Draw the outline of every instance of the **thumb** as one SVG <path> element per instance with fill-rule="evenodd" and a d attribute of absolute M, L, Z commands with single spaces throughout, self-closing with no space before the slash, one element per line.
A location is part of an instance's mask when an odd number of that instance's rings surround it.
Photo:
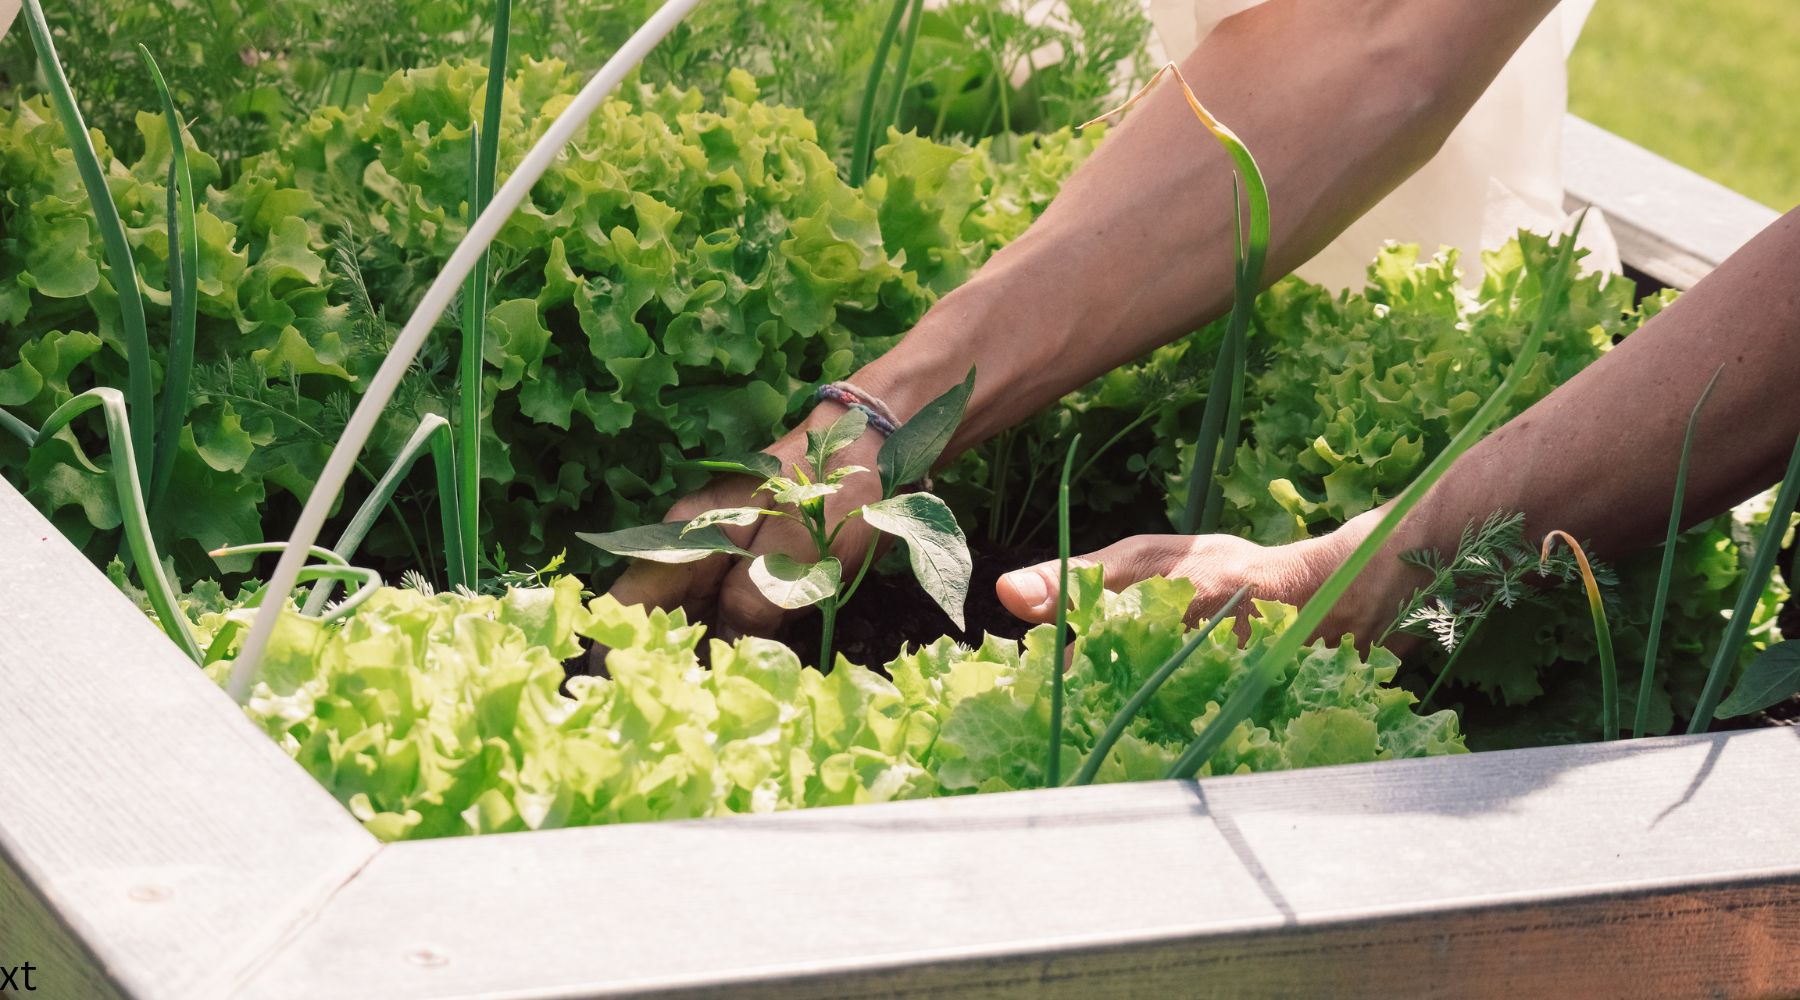
<path fill-rule="evenodd" d="M 1088 555 L 1070 558 L 1070 567 L 1104 566 L 1104 587 L 1117 592 L 1152 576 L 1176 574 L 1195 541 L 1194 536 L 1172 535 L 1145 535 L 1129 537 Z M 1053 621 L 1057 606 L 1058 561 L 1052 560 L 1010 572 L 1000 577 L 996 584 L 996 592 L 1003 605 L 1015 616 L 1033 624 Z"/>
<path fill-rule="evenodd" d="M 996 582 L 996 593 L 1004 607 L 1016 617 L 1034 624 L 1052 621 L 1055 615 L 1059 569 L 1059 562 L 1053 561 L 1022 568 L 1002 575 Z M 1093 565 L 1086 557 L 1072 558 L 1068 561 L 1071 567 Z"/>

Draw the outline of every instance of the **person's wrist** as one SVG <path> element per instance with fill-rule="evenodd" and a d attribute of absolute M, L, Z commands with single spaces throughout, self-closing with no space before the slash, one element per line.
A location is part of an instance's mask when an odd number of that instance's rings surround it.
<path fill-rule="evenodd" d="M 961 381 L 972 367 L 978 372 L 976 386 L 949 451 L 956 452 L 1007 429 L 1084 381 L 1067 348 L 1086 326 L 1085 311 L 1059 283 L 1046 281 L 1029 233 L 981 268 L 969 281 L 942 297 L 891 351 L 856 372 L 850 380 L 885 401 L 903 422 Z"/>
<path fill-rule="evenodd" d="M 1388 628 L 1401 605 L 1416 588 L 1428 580 L 1428 574 L 1400 559 L 1401 553 L 1419 547 L 1416 538 L 1418 509 L 1414 510 L 1364 566 L 1351 583 L 1321 632 L 1335 639 L 1347 632 L 1355 635 L 1360 644 L 1373 643 Z M 1335 532 L 1321 540 L 1331 543 L 1321 562 L 1329 566 L 1320 577 L 1320 583 L 1347 560 L 1375 529 L 1387 512 L 1387 505 L 1383 505 L 1353 518 Z"/>

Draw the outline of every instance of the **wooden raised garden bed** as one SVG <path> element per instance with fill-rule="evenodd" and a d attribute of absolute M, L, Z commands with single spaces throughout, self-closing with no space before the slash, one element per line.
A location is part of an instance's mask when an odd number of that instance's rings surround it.
<path fill-rule="evenodd" d="M 0 959 L 9 989 L 72 997 L 578 997 L 652 992 L 830 996 L 956 992 L 1011 995 L 1792 995 L 1800 990 L 1800 799 L 1782 790 L 1800 768 L 1800 732 L 1781 729 L 1437 758 L 1241 777 L 1027 792 L 738 818 L 382 845 L 276 746 L 8 485 L 0 491 Z M 1574 118 L 1565 132 L 1570 202 L 1604 208 L 1632 268 L 1678 288 L 1690 284 L 1773 218 L 1773 213 Z"/>

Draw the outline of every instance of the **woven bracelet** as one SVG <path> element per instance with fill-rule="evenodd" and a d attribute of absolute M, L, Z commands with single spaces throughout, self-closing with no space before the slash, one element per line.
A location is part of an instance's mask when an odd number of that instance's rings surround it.
<path fill-rule="evenodd" d="M 816 392 L 816 399 L 834 402 L 851 409 L 863 412 L 868 417 L 868 426 L 886 438 L 898 428 L 900 422 L 889 407 L 877 397 L 861 389 L 849 381 L 838 381 L 821 386 Z"/>

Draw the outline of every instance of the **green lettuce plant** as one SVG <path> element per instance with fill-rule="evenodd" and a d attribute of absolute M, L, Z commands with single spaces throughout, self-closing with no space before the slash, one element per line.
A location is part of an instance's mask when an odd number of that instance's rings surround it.
<path fill-rule="evenodd" d="M 1225 622 L 1197 638 L 1181 621 L 1195 593 L 1190 582 L 1153 579 L 1107 594 L 1092 568 L 1073 570 L 1070 648 L 1056 650 L 1052 626 L 1036 627 L 1023 643 L 992 638 L 971 649 L 944 638 L 909 651 L 875 671 L 841 659 L 828 674 L 804 664 L 782 643 L 748 637 L 723 643 L 675 612 L 620 605 L 607 596 L 588 600 L 574 577 L 493 594 L 437 593 L 398 587 L 373 588 L 354 614 L 335 622 L 284 615 L 247 706 L 248 716 L 378 837 L 395 840 L 711 816 L 1044 787 L 1052 665 L 1066 664 L 1065 767 L 1099 782 L 1158 779 L 1183 745 L 1247 677 L 1247 658 L 1286 632 L 1295 613 L 1285 605 L 1261 604 L 1243 647 Z M 1309 644 L 1202 770 L 1224 774 L 1464 752 L 1455 713 L 1414 714 L 1412 695 L 1391 685 L 1399 661 L 1386 651 Z M 187 601 L 196 634 L 211 652 L 206 672 L 223 683 L 251 611 L 213 592 Z M 1185 649 L 1178 666 L 1119 733 L 1099 739 L 1150 675 Z M 561 660 L 580 654 L 583 636 L 610 648 L 606 677 L 565 677 Z"/>
<path fill-rule="evenodd" d="M 1448 471 L 1454 462 L 1500 419 L 1510 397 L 1524 381 L 1548 331 L 1558 293 L 1575 272 L 1575 242 L 1582 223 L 1579 217 L 1573 230 L 1562 238 L 1548 288 L 1532 325 L 1497 390 L 1480 405 L 1441 453 L 1385 508 L 1381 518 L 1300 609 L 1292 629 L 1251 662 L 1248 679 L 1202 730 L 1167 772 L 1171 778 L 1192 778 L 1207 759 L 1229 738 L 1235 727 L 1254 711 L 1254 704 L 1275 681 L 1288 658 L 1293 657 L 1307 637 L 1318 628 L 1358 575 L 1373 560 L 1404 517 Z"/>
<path fill-rule="evenodd" d="M 832 468 L 832 460 L 866 431 L 868 415 L 852 408 L 821 432 L 809 432 L 806 460 L 794 463 L 785 476 L 775 458 L 761 453 L 741 460 L 707 460 L 699 464 L 711 470 L 760 478 L 755 494 L 767 493 L 775 506 L 747 506 L 710 510 L 682 523 L 667 522 L 605 533 L 580 533 L 578 537 L 615 555 L 673 564 L 694 562 L 715 554 L 751 555 L 724 536 L 723 525 L 747 526 L 762 518 L 795 519 L 805 530 L 816 552 L 813 561 L 801 561 L 780 552 L 754 556 L 748 577 L 770 602 L 787 610 L 818 606 L 822 615 L 820 662 L 830 664 L 836 614 L 857 590 L 868 571 L 880 533 L 905 541 L 914 577 L 960 629 L 973 565 L 965 537 L 948 505 L 929 492 L 900 492 L 902 488 L 927 477 L 959 423 L 974 385 L 973 368 L 964 381 L 930 403 L 883 441 L 878 453 L 881 500 L 856 508 L 834 523 L 826 511 L 826 500 L 841 491 L 846 480 L 870 470 L 845 463 Z M 846 583 L 841 562 L 829 553 L 840 532 L 856 516 L 875 530 L 856 575 Z"/>
<path fill-rule="evenodd" d="M 1009 162 L 991 151 L 899 136 L 885 146 L 864 189 L 848 188 L 804 114 L 766 102 L 742 72 L 716 101 L 692 91 L 646 90 L 607 106 L 576 143 L 582 155 L 560 158 L 494 246 L 481 376 L 461 383 L 481 388 L 482 549 L 541 565 L 578 530 L 621 528 L 661 517 L 672 500 L 703 481 L 686 456 L 742 453 L 765 444 L 802 411 L 808 388 L 880 353 L 933 303 L 1028 225 L 1099 138 L 1061 133 L 1018 143 Z M 219 546 L 264 538 L 264 513 L 303 498 L 421 285 L 464 231 L 470 128 L 486 102 L 486 69 L 476 62 L 392 74 L 366 99 L 292 122 L 271 138 L 279 152 L 251 162 L 227 185 L 212 155 L 189 147 L 199 249 L 195 375 L 169 487 L 183 498 L 160 513 L 165 550 L 184 579 L 249 570 L 249 558 L 208 559 Z M 126 385 L 129 378 L 101 243 L 53 107 L 33 96 L 0 111 L 0 229 L 17 240 L 0 241 L 0 403 L 33 424 L 87 385 Z M 87 437 L 50 440 L 31 452 L 0 442 L 0 469 L 98 561 L 117 551 L 119 517 L 113 487 L 79 452 Z M 142 158 L 124 158 L 95 140 L 158 321 L 169 238 L 165 209 L 170 156 L 165 120 L 140 117 Z M 376 429 L 369 455 L 338 516 L 349 518 L 429 413 L 455 419 L 461 409 L 455 336 L 421 356 Z M 442 492 L 403 482 L 363 545 L 364 558 L 392 577 L 408 566 L 447 581 L 434 542 Z M 496 159 L 504 176 L 542 120 L 580 82 L 561 64 L 515 60 L 504 90 Z M 615 559 L 585 545 L 570 553 L 570 572 L 605 574 Z"/>

